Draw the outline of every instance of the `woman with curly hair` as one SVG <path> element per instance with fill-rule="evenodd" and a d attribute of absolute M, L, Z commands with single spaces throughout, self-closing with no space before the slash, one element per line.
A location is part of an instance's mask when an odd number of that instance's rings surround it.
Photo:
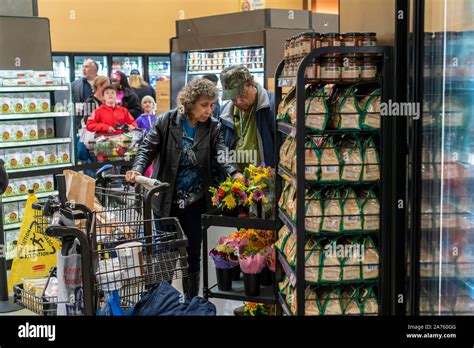
<path fill-rule="evenodd" d="M 140 147 L 132 168 L 125 176 L 128 181 L 134 183 L 134 178 L 138 175 L 142 175 L 153 161 L 154 169 L 151 177 L 170 184 L 169 190 L 160 194 L 154 205 L 156 215 L 163 217 L 173 216 L 178 218 L 182 228 L 188 239 L 189 244 L 187 248 L 189 273 L 187 277 L 183 279 L 183 290 L 190 298 L 198 295 L 199 287 L 202 233 L 201 228 L 201 214 L 211 208 L 211 198 L 209 187 L 216 184 L 213 175 L 219 168 L 229 175 L 241 175 L 237 166 L 233 163 L 219 161 L 220 155 L 225 152 L 224 141 L 219 122 L 211 117 L 213 110 L 213 106 L 217 97 L 217 89 L 213 83 L 205 79 L 195 79 L 183 88 L 177 98 L 178 107 L 158 116 Z"/>

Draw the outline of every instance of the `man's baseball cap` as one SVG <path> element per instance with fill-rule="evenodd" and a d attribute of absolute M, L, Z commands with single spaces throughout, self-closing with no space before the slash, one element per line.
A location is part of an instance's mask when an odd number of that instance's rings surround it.
<path fill-rule="evenodd" d="M 133 75 L 140 75 L 140 74 L 139 70 L 134 69 L 132 70 L 131 70 L 130 74 Z"/>
<path fill-rule="evenodd" d="M 245 66 L 241 65 L 235 65 L 226 68 L 221 72 L 220 77 L 223 89 L 222 100 L 228 100 L 236 98 L 243 93 L 246 82 L 252 81 L 253 77 Z"/>

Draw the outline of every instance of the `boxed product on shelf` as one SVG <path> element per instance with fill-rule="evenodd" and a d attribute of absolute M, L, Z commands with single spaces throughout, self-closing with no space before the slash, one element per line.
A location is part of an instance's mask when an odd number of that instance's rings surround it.
<path fill-rule="evenodd" d="M 19 218 L 20 222 L 24 221 L 23 220 L 26 207 L 26 200 L 23 200 L 18 202 Z"/>
<path fill-rule="evenodd" d="M 24 178 L 20 178 L 22 179 L 17 179 L 15 182 L 15 191 L 17 195 L 26 195 L 28 192 L 28 179 Z"/>
<path fill-rule="evenodd" d="M 21 168 L 21 163 L 20 154 L 18 150 L 19 149 L 6 149 L 5 152 L 5 168 L 8 169 L 16 169 Z"/>
<path fill-rule="evenodd" d="M 33 71 L 31 77 L 35 78 L 50 79 L 54 77 L 54 75 L 53 71 Z"/>
<path fill-rule="evenodd" d="M 10 202 L 8 203 L 4 203 L 3 205 L 3 209 L 4 213 L 3 222 L 5 225 L 19 222 L 18 202 Z"/>
<path fill-rule="evenodd" d="M 70 161 L 70 144 L 58 144 L 57 147 L 57 162 L 60 163 L 69 163 Z"/>
<path fill-rule="evenodd" d="M 32 76 L 32 71 L 30 70 L 0 70 L 0 78 L 9 79 L 22 78 L 26 78 Z"/>
<path fill-rule="evenodd" d="M 54 119 L 50 118 L 49 118 L 47 119 L 46 120 L 46 137 L 49 138 L 54 138 L 55 136 L 55 132 Z"/>
<path fill-rule="evenodd" d="M 37 93 L 36 97 L 40 112 L 44 113 L 46 112 L 50 112 L 51 110 L 51 105 L 50 94 L 47 92 L 43 92 L 41 93 Z"/>
<path fill-rule="evenodd" d="M 48 176 L 44 176 L 40 177 L 42 181 L 44 183 L 43 187 L 44 186 L 46 192 L 49 192 L 54 190 L 54 179 L 53 175 L 46 175 Z"/>
<path fill-rule="evenodd" d="M 37 140 L 38 138 L 38 129 L 37 120 L 25 120 L 27 121 L 22 121 L 20 124 L 23 126 L 26 140 Z"/>
<path fill-rule="evenodd" d="M 15 179 L 10 179 L 4 193 L 3 194 L 4 197 L 10 196 L 14 196 L 16 194 L 15 191 Z"/>
<path fill-rule="evenodd" d="M 10 96 L 10 103 L 11 107 L 10 112 L 13 113 L 23 113 L 25 112 L 24 99 L 24 95 L 21 93 L 12 93 Z"/>
<path fill-rule="evenodd" d="M 51 165 L 59 163 L 58 162 L 58 157 L 57 146 L 55 145 L 48 145 L 44 147 L 45 151 L 45 156 L 47 164 Z"/>
<path fill-rule="evenodd" d="M 14 141 L 15 139 L 15 135 L 14 124 L 11 122 L 2 122 L 1 125 L 2 130 L 1 131 L 2 135 L 1 140 L 3 142 L 7 142 Z"/>
<path fill-rule="evenodd" d="M 46 119 L 39 119 L 37 120 L 38 130 L 38 138 L 41 139 L 45 139 L 47 138 L 46 123 Z"/>
<path fill-rule="evenodd" d="M 44 146 L 36 146 L 32 148 L 33 166 L 43 166 L 47 164 L 45 148 Z"/>
<path fill-rule="evenodd" d="M 29 185 L 28 189 L 32 189 L 36 193 L 44 191 L 44 186 L 41 185 L 43 184 L 40 178 L 36 176 L 29 179 Z"/>
<path fill-rule="evenodd" d="M 0 114 L 7 114 L 11 112 L 10 98 L 10 94 L 4 93 L 0 93 Z"/>
<path fill-rule="evenodd" d="M 20 78 L 16 79 L 11 78 L 11 79 L 4 78 L 3 80 L 2 78 L 2 86 L 7 87 L 12 87 L 23 86 L 23 87 L 28 85 L 28 78 Z"/>
<path fill-rule="evenodd" d="M 32 152 L 31 148 L 25 147 L 26 148 L 21 148 L 16 150 L 19 151 L 20 155 L 20 160 L 22 168 L 23 167 L 29 167 L 33 166 Z"/>

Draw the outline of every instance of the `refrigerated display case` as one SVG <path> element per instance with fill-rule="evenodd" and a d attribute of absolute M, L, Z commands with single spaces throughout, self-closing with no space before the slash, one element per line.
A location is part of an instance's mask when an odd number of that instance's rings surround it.
<path fill-rule="evenodd" d="M 120 71 L 124 72 L 127 77 L 129 77 L 132 70 L 138 70 L 141 76 L 144 76 L 144 56 L 123 56 L 113 55 L 111 58 L 111 72 Z"/>
<path fill-rule="evenodd" d="M 412 297 L 410 301 L 410 313 L 416 315 L 474 315 L 474 118 L 474 37 L 472 13 L 474 9 L 474 1 L 455 2 L 426 0 L 415 5 L 414 28 L 420 28 L 413 33 L 413 71 L 412 82 L 413 100 L 422 106 L 422 119 L 411 121 L 411 141 L 421 145 L 411 149 L 411 177 L 413 182 L 411 218 L 411 252 L 409 257 L 412 261 L 410 275 L 410 286 Z"/>
<path fill-rule="evenodd" d="M 163 80 L 169 80 L 171 74 L 170 65 L 170 61 L 169 56 L 148 56 L 148 81 L 151 86 L 154 87 L 156 86 L 156 81 Z"/>
<path fill-rule="evenodd" d="M 83 75 L 82 71 L 82 67 L 85 60 L 89 59 L 93 59 L 98 65 L 98 75 L 109 76 L 109 64 L 107 55 L 74 55 L 74 80 L 80 79 Z"/>
<path fill-rule="evenodd" d="M 57 77 L 63 78 L 65 82 L 69 83 L 70 81 L 70 73 L 71 69 L 70 62 L 70 57 L 67 55 L 53 55 L 52 58 L 53 64 L 53 68 L 54 76 Z"/>
<path fill-rule="evenodd" d="M 267 88 L 273 84 L 267 82 L 269 78 L 273 79 L 277 67 L 283 56 L 283 46 L 286 38 L 316 29 L 327 32 L 339 30 L 339 20 L 337 15 L 321 14 L 313 14 L 308 11 L 293 11 L 291 19 L 288 18 L 288 11 L 282 10 L 267 9 L 262 10 L 251 11 L 177 21 L 177 36 L 171 39 L 171 107 L 175 107 L 177 94 L 188 81 L 208 73 L 219 74 L 225 67 L 236 64 L 244 64 L 249 68 L 258 83 Z"/>

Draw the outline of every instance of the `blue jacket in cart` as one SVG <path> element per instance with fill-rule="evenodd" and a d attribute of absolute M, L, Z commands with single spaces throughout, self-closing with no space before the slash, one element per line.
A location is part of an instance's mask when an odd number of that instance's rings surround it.
<path fill-rule="evenodd" d="M 216 307 L 209 301 L 201 297 L 193 297 L 191 301 L 168 283 L 167 282 L 163 282 L 151 288 L 147 293 L 143 295 L 139 302 L 134 306 L 132 315 L 143 316 L 216 316 Z"/>

